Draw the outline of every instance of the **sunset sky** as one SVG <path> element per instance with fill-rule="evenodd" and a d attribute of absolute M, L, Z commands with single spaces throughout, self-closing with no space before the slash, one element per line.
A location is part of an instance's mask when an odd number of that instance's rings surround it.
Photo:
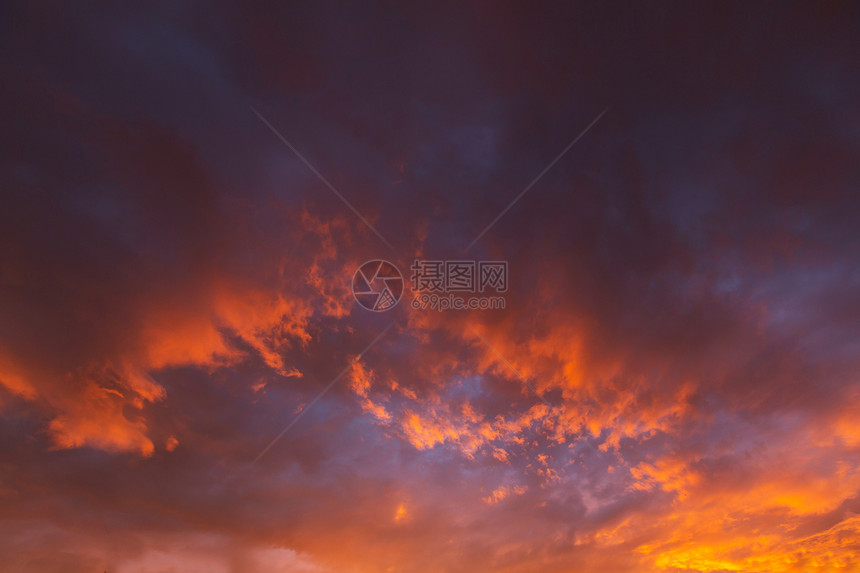
<path fill-rule="evenodd" d="M 0 10 L 0 146 L 0 573 L 808 573 L 860 571 L 860 6 L 856 3 L 545 3 L 461 0 L 429 3 L 154 2 L 136 3 L 5 2 Z M 504 308 L 469 310 L 417 308 L 409 273 L 416 261 L 508 262 Z M 379 258 L 401 272 L 405 289 L 396 307 L 377 312 L 362 307 L 352 292 L 357 268 Z"/>

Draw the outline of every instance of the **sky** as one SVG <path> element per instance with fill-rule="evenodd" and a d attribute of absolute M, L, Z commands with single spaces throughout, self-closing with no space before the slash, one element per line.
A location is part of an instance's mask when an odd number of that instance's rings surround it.
<path fill-rule="evenodd" d="M 855 3 L 524 3 L 463 1 L 425 3 L 148 2 L 142 4 L 7 2 L 0 9 L 0 158 L 0 562 L 7 573 L 583 573 L 860 572 L 860 241 L 860 11 Z M 461 291 L 430 292 L 411 284 L 416 261 L 506 262 L 506 286 L 465 298 L 496 297 L 504 308 L 440 309 Z M 356 270 L 377 259 L 387 261 L 402 277 L 403 292 L 393 308 L 369 309 L 354 295 Z"/>

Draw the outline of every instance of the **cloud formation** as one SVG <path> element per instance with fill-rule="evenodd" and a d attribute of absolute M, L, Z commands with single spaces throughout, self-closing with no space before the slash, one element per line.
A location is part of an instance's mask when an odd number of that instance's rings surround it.
<path fill-rule="evenodd" d="M 854 6 L 714 7 L 525 6 L 479 2 L 414 7 L 260 3 L 201 7 L 187 4 L 90 8 L 12 4 L 3 8 L 0 103 L 4 112 L 0 267 L 0 554 L 6 571 L 47 573 L 205 571 L 598 572 L 851 571 L 860 566 L 860 425 L 858 416 L 860 149 Z M 349 287 L 356 267 L 381 257 L 407 273 L 413 260 L 507 260 L 510 271 L 505 309 L 444 312 L 412 309 L 409 290 L 394 311 L 373 314 L 355 304 Z M 607 106 L 611 110 L 508 211 L 509 204 Z M 306 159 L 296 156 L 251 110 L 258 109 Z M 468 245 L 504 211 L 472 249 Z M 366 220 L 343 204 L 330 183 Z"/>

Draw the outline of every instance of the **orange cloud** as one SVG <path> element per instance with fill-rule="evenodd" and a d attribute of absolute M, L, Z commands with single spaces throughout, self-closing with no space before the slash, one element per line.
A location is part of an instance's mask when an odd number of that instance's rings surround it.
<path fill-rule="evenodd" d="M 61 449 L 87 446 L 101 449 L 111 452 L 136 452 L 145 457 L 152 455 L 155 447 L 146 434 L 146 425 L 141 418 L 129 419 L 124 409 L 128 402 L 123 394 L 118 391 L 104 388 L 90 380 L 86 382 L 84 391 L 65 413 L 59 415 L 50 422 L 49 428 L 56 447 Z"/>

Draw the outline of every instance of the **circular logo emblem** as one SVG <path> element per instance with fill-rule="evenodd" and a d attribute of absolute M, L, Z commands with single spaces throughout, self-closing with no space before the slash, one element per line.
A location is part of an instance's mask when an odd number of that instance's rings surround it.
<path fill-rule="evenodd" d="M 371 311 L 380 312 L 392 309 L 399 301 L 404 291 L 404 282 L 400 271 L 390 262 L 382 260 L 370 260 L 361 265 L 354 275 L 352 283 L 352 292 L 357 302 L 363 307 Z"/>

